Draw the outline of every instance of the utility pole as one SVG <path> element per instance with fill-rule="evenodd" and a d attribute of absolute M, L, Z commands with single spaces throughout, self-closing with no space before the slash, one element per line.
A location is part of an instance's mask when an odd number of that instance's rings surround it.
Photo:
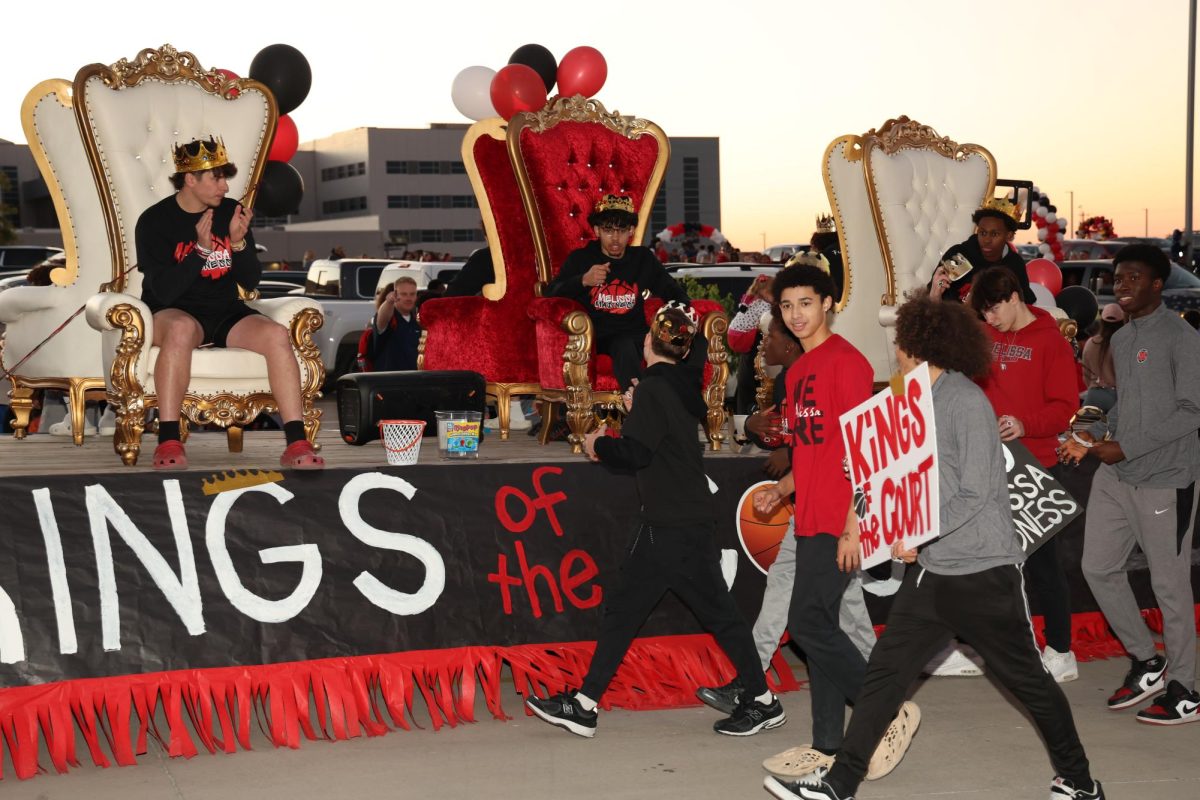
<path fill-rule="evenodd" d="M 1148 208 L 1144 210 L 1144 236 L 1148 238 Z"/>
<path fill-rule="evenodd" d="M 1185 202 L 1185 243 L 1184 264 L 1187 269 L 1192 270 L 1193 246 L 1193 232 L 1192 228 L 1194 127 L 1196 36 L 1196 24 L 1197 0 L 1192 0 L 1189 4 L 1188 64 L 1186 137 Z"/>
<path fill-rule="evenodd" d="M 1070 200 L 1070 229 L 1068 232 L 1068 237 L 1063 237 L 1066 238 L 1073 237 L 1075 229 L 1074 218 L 1075 213 L 1074 196 L 1073 190 L 1069 190 Z"/>

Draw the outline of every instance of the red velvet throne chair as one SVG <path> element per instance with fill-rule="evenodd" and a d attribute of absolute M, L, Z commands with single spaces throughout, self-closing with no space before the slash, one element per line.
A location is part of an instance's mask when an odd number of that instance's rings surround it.
<path fill-rule="evenodd" d="M 509 398 L 539 393 L 535 324 L 528 314 L 529 304 L 534 300 L 537 281 L 533 241 L 505 144 L 506 123 L 497 117 L 480 121 L 469 127 L 462 146 L 464 164 L 477 199 L 493 261 L 495 280 L 484 287 L 482 296 L 430 299 L 421 306 L 420 321 L 423 330 L 417 363 L 420 369 L 473 370 L 485 376 L 488 396 L 497 402 L 501 439 L 509 437 Z"/>
<path fill-rule="evenodd" d="M 541 112 L 516 114 L 508 126 L 507 147 L 532 237 L 538 279 L 543 286 L 554 278 L 569 253 L 595 238 L 587 216 L 604 193 L 630 195 L 639 214 L 632 242 L 643 241 L 656 193 L 660 187 L 670 155 L 669 141 L 659 126 L 646 120 L 607 112 L 597 100 L 576 96 L 555 98 Z M 572 450 L 581 452 L 583 436 L 605 418 L 619 416 L 622 397 L 608 356 L 596 354 L 591 320 L 581 305 L 566 298 L 538 298 L 530 304 L 529 315 L 536 323 L 536 355 L 541 399 L 566 405 Z M 706 429 L 713 450 L 719 450 L 724 438 L 724 396 L 728 373 L 725 333 L 729 321 L 721 305 L 712 301 L 696 301 L 692 304 L 701 317 L 701 330 L 708 343 L 708 362 L 705 369 Z M 659 304 L 646 303 L 647 313 L 653 315 Z"/>

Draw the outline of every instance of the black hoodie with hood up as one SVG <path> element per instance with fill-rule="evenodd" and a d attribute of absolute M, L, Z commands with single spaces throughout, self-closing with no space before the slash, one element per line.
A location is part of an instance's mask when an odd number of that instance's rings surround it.
<path fill-rule="evenodd" d="M 702 447 L 697 434 L 697 422 L 704 419 L 707 411 L 699 382 L 700 372 L 684 364 L 660 363 L 649 366 L 635 388 L 633 405 L 623 424 L 620 438 L 602 437 L 596 441 L 595 451 L 601 462 L 611 467 L 635 470 L 644 521 L 653 525 L 680 526 L 713 522 L 713 510 L 702 458 Z"/>

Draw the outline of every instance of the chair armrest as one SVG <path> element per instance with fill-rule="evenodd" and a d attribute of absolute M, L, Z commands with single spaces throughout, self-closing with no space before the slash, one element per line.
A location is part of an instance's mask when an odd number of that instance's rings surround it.
<path fill-rule="evenodd" d="M 565 317 L 572 311 L 585 311 L 584 306 L 576 301 L 567 298 L 549 297 L 533 298 L 529 305 L 528 315 L 538 323 L 545 322 L 557 328 L 561 326 Z"/>
<path fill-rule="evenodd" d="M 460 324 L 465 320 L 477 320 L 491 301 L 481 296 L 465 296 L 463 297 L 431 298 L 422 303 L 418 312 L 418 321 L 421 328 L 428 331 L 450 324 Z"/>
<path fill-rule="evenodd" d="M 294 297 L 280 297 L 267 299 L 250 301 L 246 303 L 247 306 L 261 313 L 276 322 L 288 326 L 293 318 L 304 310 L 310 308 L 315 309 L 319 314 L 323 311 L 319 303 L 310 298 Z"/>
<path fill-rule="evenodd" d="M 535 298 L 528 306 L 528 316 L 535 321 L 539 382 L 546 389 L 565 390 L 564 361 L 586 370 L 588 384 L 594 381 L 595 362 L 592 356 L 595 347 L 592 324 L 583 306 L 576 301 L 565 298 Z"/>
<path fill-rule="evenodd" d="M 15 322 L 27 313 L 51 309 L 59 304 L 63 296 L 61 288 L 50 286 L 19 286 L 0 292 L 0 323 L 6 324 Z M 64 318 L 75 308 L 68 310 L 64 310 Z"/>
<path fill-rule="evenodd" d="M 108 318 L 110 310 L 121 304 L 127 304 L 140 314 L 144 327 L 144 335 L 147 342 L 152 341 L 152 321 L 153 317 L 148 307 L 141 299 L 129 294 L 113 292 L 105 292 L 91 296 L 87 302 L 85 315 L 88 323 L 93 329 L 100 331 L 110 331 L 118 329 Z"/>

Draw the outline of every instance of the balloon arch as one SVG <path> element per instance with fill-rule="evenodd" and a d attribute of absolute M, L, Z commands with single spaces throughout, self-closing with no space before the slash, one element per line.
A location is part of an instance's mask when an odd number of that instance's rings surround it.
<path fill-rule="evenodd" d="M 682 222 L 667 227 L 657 235 L 657 239 L 666 245 L 673 241 L 685 239 L 691 236 L 708 239 L 720 246 L 727 242 L 726 237 L 717 229 L 710 225 L 691 222 L 686 223 Z"/>

